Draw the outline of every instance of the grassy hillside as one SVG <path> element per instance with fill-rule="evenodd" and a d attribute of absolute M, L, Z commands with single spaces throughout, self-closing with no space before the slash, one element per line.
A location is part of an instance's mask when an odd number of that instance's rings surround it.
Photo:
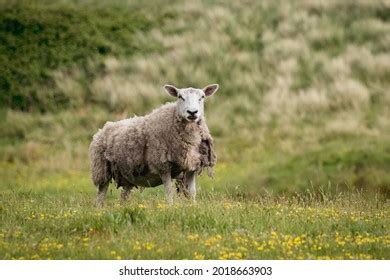
<path fill-rule="evenodd" d="M 316 251 L 310 247 L 288 256 L 282 249 L 270 249 L 269 253 L 250 251 L 240 257 L 311 258 L 321 257 L 348 258 L 346 252 L 358 257 L 388 258 L 388 212 L 390 189 L 390 25 L 390 6 L 384 1 L 213 1 L 155 1 L 141 4 L 134 0 L 104 2 L 95 0 L 15 1 L 0 0 L 0 184 L 1 258 L 24 257 L 30 258 L 46 237 L 68 249 L 38 254 L 37 258 L 60 257 L 92 258 L 92 249 L 84 254 L 71 247 L 86 238 L 91 242 L 108 242 L 96 257 L 109 258 L 116 241 L 124 241 L 126 234 L 142 235 L 138 242 L 152 242 L 157 248 L 161 238 L 150 234 L 172 221 L 183 250 L 174 255 L 174 247 L 160 254 L 128 252 L 121 257 L 148 258 L 193 258 L 195 253 L 186 250 L 187 235 L 199 234 L 201 241 L 218 235 L 231 242 L 234 232 L 244 232 L 250 242 L 269 241 L 274 231 L 284 238 L 310 238 L 298 226 L 306 223 L 305 217 L 311 212 L 318 221 L 311 225 L 311 243 L 322 233 L 327 234 L 321 242 L 333 242 L 335 230 L 320 226 L 338 224 L 343 218 L 339 233 L 353 241 L 358 234 L 377 240 L 366 248 L 355 244 L 351 247 Z M 220 91 L 205 102 L 207 121 L 215 140 L 218 162 L 214 180 L 202 177 L 199 181 L 199 203 L 194 207 L 181 202 L 176 208 L 163 210 L 156 206 L 163 201 L 162 189 L 146 190 L 144 195 L 136 194 L 135 202 L 122 209 L 111 200 L 108 208 L 97 212 L 92 205 L 95 190 L 90 181 L 87 149 L 92 136 L 105 122 L 143 114 L 171 98 L 161 89 L 165 82 L 181 87 L 202 87 L 211 83 L 220 83 Z M 245 217 L 259 216 L 252 226 L 247 220 L 229 226 L 232 217 Z M 206 258 L 219 258 L 222 251 L 208 253 L 207 246 L 195 250 Z M 194 218 L 194 224 L 188 225 L 183 217 L 173 222 L 173 217 L 180 211 Z M 290 211 L 298 211 L 291 224 L 277 219 Z M 206 217 L 207 206 L 211 200 L 223 201 Z M 315 216 L 323 211 L 336 211 L 339 218 Z M 74 212 L 68 224 L 60 224 L 57 219 Z M 227 216 L 220 216 L 225 203 L 233 205 Z M 356 221 L 345 216 L 366 211 Z M 309 195 L 314 199 L 308 204 L 299 197 Z M 131 222 L 133 215 L 142 217 L 142 222 Z M 165 238 L 174 234 L 167 228 Z M 113 187 L 112 200 L 118 195 Z M 275 201 L 283 204 L 280 211 Z M 47 231 L 34 230 L 47 226 Z"/>
<path fill-rule="evenodd" d="M 160 24 L 169 14 L 160 13 L 152 19 L 147 18 L 144 11 L 139 11 L 128 8 L 124 9 L 120 4 L 101 5 L 61 2 L 56 3 L 36 1 L 16 1 L 10 5 L 3 4 L 1 9 L 0 22 L 1 62 L 3 66 L 0 84 L 3 91 L 1 100 L 7 107 L 29 111 L 33 110 L 38 111 L 58 110 L 62 107 L 74 105 L 80 106 L 82 102 L 89 102 L 85 88 L 73 94 L 68 94 L 55 85 L 55 71 L 62 71 L 67 72 L 75 66 L 82 76 L 80 83 L 87 84 L 98 75 L 102 74 L 101 60 L 107 56 L 128 56 L 136 52 L 145 53 L 145 50 L 139 48 L 133 38 L 134 32 L 146 32 L 154 26 Z"/>

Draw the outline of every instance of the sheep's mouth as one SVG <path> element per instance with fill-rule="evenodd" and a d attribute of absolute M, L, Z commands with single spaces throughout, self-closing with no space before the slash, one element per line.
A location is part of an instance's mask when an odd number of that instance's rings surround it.
<path fill-rule="evenodd" d="M 190 121 L 195 121 L 199 118 L 197 116 L 189 115 L 191 116 L 187 116 L 187 119 Z"/>

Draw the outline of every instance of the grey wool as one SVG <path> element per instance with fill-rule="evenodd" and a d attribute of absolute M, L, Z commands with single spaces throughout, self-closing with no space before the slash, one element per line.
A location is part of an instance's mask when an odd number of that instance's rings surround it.
<path fill-rule="evenodd" d="M 123 201 L 127 200 L 131 190 L 135 187 L 153 187 L 164 184 L 167 194 L 168 203 L 172 203 L 172 189 L 171 180 L 177 178 L 177 186 L 183 186 L 179 189 L 195 199 L 191 189 L 195 188 L 195 176 L 201 173 L 204 169 L 208 169 L 210 177 L 216 161 L 216 155 L 214 150 L 213 141 L 206 123 L 206 119 L 202 116 L 203 102 L 198 109 L 193 101 L 181 102 L 185 95 L 188 101 L 196 94 L 201 96 L 202 93 L 185 89 L 181 90 L 177 89 L 177 95 L 169 93 L 174 96 L 179 97 L 181 101 L 167 103 L 154 110 L 149 114 L 144 116 L 138 116 L 114 122 L 107 122 L 94 136 L 89 148 L 89 154 L 91 165 L 92 182 L 98 187 L 98 204 L 102 206 L 109 183 L 114 180 L 118 186 L 123 188 L 121 196 Z"/>

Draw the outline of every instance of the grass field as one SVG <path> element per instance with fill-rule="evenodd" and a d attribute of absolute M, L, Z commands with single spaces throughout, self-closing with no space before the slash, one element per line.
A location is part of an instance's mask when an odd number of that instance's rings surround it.
<path fill-rule="evenodd" d="M 173 259 L 389 259 L 390 236 L 388 232 L 389 220 L 389 211 L 380 203 L 370 202 L 358 195 L 341 195 L 329 199 L 324 193 L 321 198 L 304 195 L 294 198 L 274 200 L 268 197 L 258 201 L 238 200 L 205 189 L 201 190 L 201 197 L 196 205 L 180 200 L 170 207 L 164 204 L 162 192 L 137 194 L 128 206 L 119 205 L 117 195 L 112 194 L 106 207 L 100 210 L 90 205 L 93 193 L 87 183 L 76 194 L 72 188 L 64 186 L 54 191 L 49 187 L 41 187 L 35 191 L 20 190 L 15 192 L 8 191 L 2 193 L 2 224 L 0 244 L 2 258 L 11 259 Z M 72 183 L 67 179 L 65 185 Z"/>
<path fill-rule="evenodd" d="M 0 0 L 0 259 L 258 259 L 390 259 L 390 59 L 390 5 L 388 1 L 365 0 L 325 1 L 175 1 L 161 0 L 141 4 L 134 0 L 120 1 L 76 0 L 34 1 Z M 202 87 L 211 83 L 220 83 L 220 91 L 206 102 L 207 121 L 214 139 L 218 158 L 214 180 L 203 176 L 198 182 L 198 199 L 195 205 L 179 197 L 173 207 L 165 206 L 163 188 L 147 189 L 142 193 L 135 192 L 132 201 L 126 206 L 119 205 L 118 192 L 113 185 L 104 209 L 94 207 L 96 190 L 90 180 L 87 150 L 92 136 L 105 122 L 144 114 L 169 99 L 161 87 L 167 83 L 182 87 Z"/>

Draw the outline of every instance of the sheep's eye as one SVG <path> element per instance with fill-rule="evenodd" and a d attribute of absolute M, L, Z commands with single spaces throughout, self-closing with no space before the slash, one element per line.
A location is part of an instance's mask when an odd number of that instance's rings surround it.
<path fill-rule="evenodd" d="M 184 101 L 186 100 L 184 99 L 180 94 L 178 98 Z"/>
<path fill-rule="evenodd" d="M 202 97 L 198 100 L 200 101 L 205 98 L 203 97 L 205 96 L 200 96 Z"/>

